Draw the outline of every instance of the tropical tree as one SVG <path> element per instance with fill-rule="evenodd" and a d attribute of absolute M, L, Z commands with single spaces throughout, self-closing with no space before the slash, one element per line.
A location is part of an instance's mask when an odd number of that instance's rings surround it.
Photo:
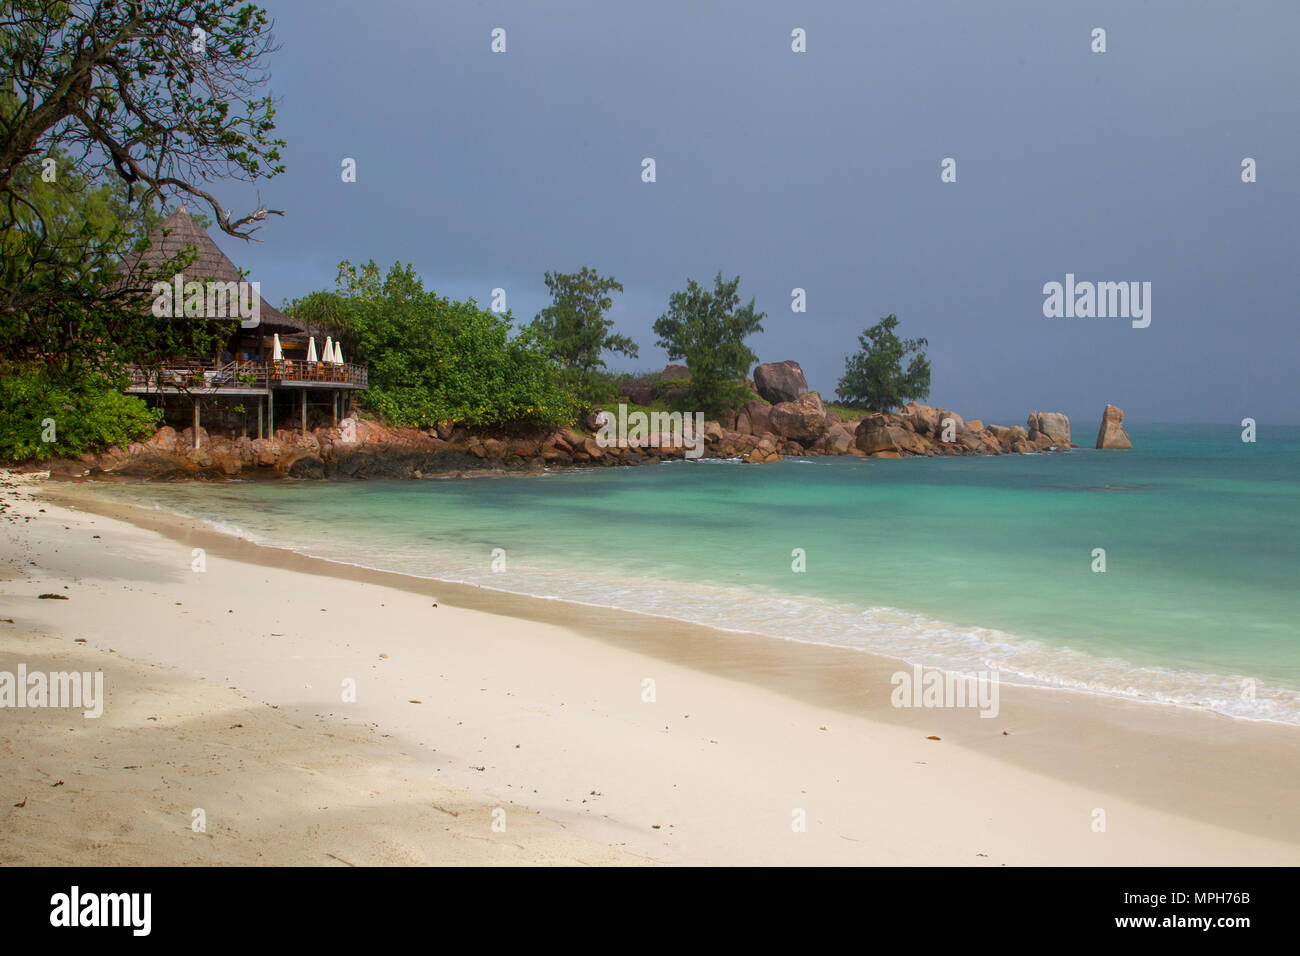
<path fill-rule="evenodd" d="M 337 292 L 318 290 L 296 299 L 286 301 L 282 306 L 281 311 L 302 323 L 305 333 L 318 338 L 332 336 L 336 338 L 348 330 L 349 314 L 346 298 Z"/>
<path fill-rule="evenodd" d="M 555 367 L 525 340 L 510 338 L 512 314 L 497 315 L 472 301 L 453 301 L 426 290 L 410 264 L 395 263 L 381 280 L 373 260 L 358 269 L 348 261 L 340 265 L 339 289 L 330 305 L 333 316 L 350 335 L 357 362 L 369 365 L 369 384 L 364 401 L 391 424 L 429 426 L 447 422 L 483 426 L 516 424 L 571 425 L 577 412 L 574 397 L 560 385 Z"/>
<path fill-rule="evenodd" d="M 665 349 L 672 360 L 685 360 L 690 372 L 690 384 L 683 398 L 692 409 L 712 414 L 722 414 L 739 406 L 748 394 L 744 381 L 747 371 L 758 358 L 743 342 L 750 335 L 761 330 L 765 313 L 755 311 L 754 298 L 741 308 L 737 291 L 740 279 L 724 280 L 719 270 L 712 292 L 688 277 L 686 289 L 671 294 L 668 311 L 655 321 L 653 329 L 658 337 L 658 346 Z"/>
<path fill-rule="evenodd" d="M 149 233 L 163 221 L 163 211 L 153 205 L 129 202 L 127 187 L 119 180 L 84 176 L 70 168 L 63 175 L 47 179 L 30 167 L 19 170 L 12 183 L 22 190 L 23 202 L 13 204 L 13 227 L 0 233 L 0 288 L 8 289 L 27 304 L 0 310 L 0 362 L 38 365 L 54 378 L 75 381 L 88 376 L 114 381 L 128 364 L 154 365 L 168 354 L 208 351 L 216 331 L 200 321 L 151 315 L 149 289 L 155 280 L 168 281 L 193 258 L 189 251 L 149 269 L 136 269 L 130 283 L 122 280 L 148 244 Z"/>
<path fill-rule="evenodd" d="M 860 350 L 846 358 L 845 372 L 837 384 L 837 394 L 842 402 L 852 407 L 864 407 L 880 412 L 887 412 L 909 401 L 925 399 L 930 392 L 931 366 L 924 349 L 929 346 L 926 338 L 901 340 L 894 332 L 900 322 L 895 314 L 891 314 L 859 335 Z M 910 354 L 911 358 L 904 370 L 903 362 Z"/>
<path fill-rule="evenodd" d="M 92 368 L 110 375 L 124 363 L 147 364 L 180 328 L 152 327 L 145 315 L 153 279 L 176 272 L 177 262 L 146 272 L 133 268 L 130 257 L 169 201 L 179 197 L 202 202 L 223 232 L 249 239 L 258 222 L 281 211 L 260 208 L 237 219 L 207 188 L 213 178 L 256 180 L 282 172 L 271 97 L 259 94 L 273 42 L 268 15 L 255 5 L 226 0 L 141 0 L 68 3 L 64 0 L 0 0 L 0 242 L 0 357 L 46 362 L 52 374 L 79 375 Z"/>
<path fill-rule="evenodd" d="M 71 3 L 66 0 L 0 0 L 0 187 L 0 198 L 22 200 L 12 181 L 21 165 L 44 157 L 52 145 L 65 151 L 77 172 L 109 171 L 145 195 L 184 194 L 209 206 L 220 229 L 246 238 L 270 211 L 262 208 L 237 219 L 201 183 L 216 178 L 252 180 L 281 173 L 279 151 L 285 142 L 272 136 L 275 112 L 271 97 L 257 95 L 267 78 L 266 59 L 275 48 L 268 14 L 256 5 L 235 0 L 105 0 Z"/>
<path fill-rule="evenodd" d="M 545 273 L 545 281 L 553 303 L 541 311 L 528 328 L 529 335 L 535 340 L 540 350 L 562 370 L 562 380 L 577 393 L 587 399 L 601 399 L 608 383 L 597 374 L 606 368 L 604 352 L 616 352 L 634 358 L 638 356 L 638 347 L 629 337 L 611 332 L 614 322 L 606 316 L 613 303 L 611 291 L 623 292 L 623 286 L 612 277 L 602 277 L 593 269 L 585 266 L 577 273 Z"/>

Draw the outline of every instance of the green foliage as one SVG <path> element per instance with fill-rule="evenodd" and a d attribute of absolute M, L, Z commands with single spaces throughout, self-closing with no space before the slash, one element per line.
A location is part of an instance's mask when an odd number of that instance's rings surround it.
<path fill-rule="evenodd" d="M 623 291 L 623 286 L 612 277 L 603 277 L 585 265 L 577 274 L 545 273 L 545 282 L 554 302 L 539 313 L 528 328 L 529 335 L 550 360 L 560 366 L 562 382 L 583 398 L 592 401 L 606 400 L 611 382 L 598 374 L 606 367 L 601 354 L 607 351 L 618 352 L 634 358 L 638 355 L 637 346 L 629 337 L 611 332 L 614 322 L 605 315 L 613 305 L 610 291 Z"/>
<path fill-rule="evenodd" d="M 149 436 L 159 425 L 162 415 L 161 410 L 151 409 L 138 397 L 124 395 L 114 384 L 92 376 L 73 382 L 65 376 L 53 377 L 42 367 L 8 365 L 0 371 L 0 459 L 20 461 L 45 460 L 56 457 L 75 457 L 106 446 L 121 445 Z M 54 442 L 44 440 L 51 434 L 51 421 Z"/>
<path fill-rule="evenodd" d="M 201 186 L 214 179 L 267 179 L 283 171 L 279 152 L 285 141 L 273 137 L 275 110 L 271 95 L 256 95 L 269 79 L 267 59 L 276 48 L 267 11 L 242 0 L 140 0 L 73 4 L 54 0 L 4 0 L 5 15 L 0 18 L 0 196 L 17 195 L 10 182 L 17 170 L 53 147 L 67 150 L 77 171 L 93 178 L 96 171 L 112 174 L 147 198 L 180 192 L 207 202 L 223 231 L 240 235 L 239 227 L 265 217 L 266 209 L 232 223 L 226 209 Z"/>
<path fill-rule="evenodd" d="M 597 370 L 590 372 L 585 383 L 580 386 L 569 386 L 562 370 L 559 377 L 562 384 L 575 391 L 575 395 L 581 402 L 584 408 L 601 406 L 618 401 L 618 383 L 621 376 L 602 370 Z"/>
<path fill-rule="evenodd" d="M 841 404 L 829 403 L 824 403 L 825 410 L 836 413 L 843 421 L 859 421 L 874 414 L 868 410 L 861 408 L 856 408 Z"/>
<path fill-rule="evenodd" d="M 225 232 L 246 238 L 271 210 L 260 209 L 236 221 L 207 187 L 212 180 L 235 178 L 251 182 L 281 173 L 271 97 L 258 95 L 274 43 L 267 14 L 255 5 L 233 0 L 133 0 L 129 3 L 72 4 L 55 0 L 4 0 L 0 24 L 0 360 L 38 364 L 75 390 L 84 381 L 116 379 L 126 364 L 157 365 L 167 353 L 203 353 L 215 338 L 207 323 L 157 319 L 146 314 L 152 283 L 188 265 L 187 257 L 122 281 L 149 230 L 160 221 L 167 198 L 178 195 L 202 201 Z"/>
<path fill-rule="evenodd" d="M 879 412 L 887 412 L 909 401 L 925 399 L 930 393 L 931 365 L 923 350 L 929 342 L 924 338 L 900 340 L 893 330 L 900 324 L 897 315 L 891 314 L 859 335 L 860 351 L 847 357 L 845 373 L 837 383 L 837 394 L 847 405 L 867 408 Z M 910 353 L 912 357 L 905 371 L 902 362 Z"/>
<path fill-rule="evenodd" d="M 35 164 L 18 171 L 12 182 L 23 194 L 23 203 L 13 205 L 14 227 L 0 233 L 0 300 L 7 291 L 11 308 L 0 307 L 0 357 L 11 362 L 36 362 L 73 383 L 95 377 L 116 378 L 127 364 L 155 365 L 171 353 L 201 354 L 210 351 L 218 333 L 209 323 L 151 315 L 147 290 L 155 278 L 167 281 L 193 259 L 187 253 L 139 276 L 130 288 L 121 283 L 122 261 L 132 262 L 148 244 L 148 235 L 164 218 L 162 210 L 129 201 L 126 187 L 118 180 L 94 181 L 69 169 L 48 182 Z M 50 157 L 61 163 L 62 153 Z"/>
<path fill-rule="evenodd" d="M 337 304 L 341 325 L 348 330 L 357 362 L 369 365 L 369 385 L 364 401 L 392 425 L 429 426 L 447 421 L 482 426 L 519 423 L 558 426 L 572 424 L 579 407 L 576 399 L 559 385 L 556 371 L 540 350 L 526 339 L 510 339 L 511 317 L 479 308 L 473 300 L 459 303 L 426 291 L 410 264 L 395 264 L 381 282 L 373 261 L 358 270 L 346 261 L 341 266 Z"/>
<path fill-rule="evenodd" d="M 671 360 L 685 360 L 692 376 L 684 398 L 685 407 L 710 414 L 723 414 L 740 406 L 749 395 L 744 379 L 757 357 L 743 342 L 748 335 L 761 331 L 765 313 L 756 312 L 753 298 L 745 307 L 739 307 L 738 277 L 726 282 L 718 272 L 712 293 L 690 278 L 686 289 L 672 294 L 668 311 L 657 319 L 653 327 L 659 346 L 667 350 Z"/>
<path fill-rule="evenodd" d="M 300 298 L 286 301 L 282 304 L 281 311 L 302 322 L 307 333 L 319 338 L 327 336 L 337 337 L 346 332 L 350 313 L 347 297 L 339 293 L 321 290 L 312 292 Z"/>

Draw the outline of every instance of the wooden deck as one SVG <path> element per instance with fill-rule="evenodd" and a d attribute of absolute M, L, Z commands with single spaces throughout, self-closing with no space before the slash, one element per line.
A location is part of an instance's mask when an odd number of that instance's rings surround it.
<path fill-rule="evenodd" d="M 222 363 L 196 361 L 180 363 L 157 369 L 132 368 L 130 382 L 126 391 L 135 394 L 185 394 L 199 396 L 222 395 L 266 395 L 273 388 L 358 390 L 367 388 L 368 372 L 367 367 L 348 363 L 339 364 L 298 360 L 277 361 L 237 361 Z"/>

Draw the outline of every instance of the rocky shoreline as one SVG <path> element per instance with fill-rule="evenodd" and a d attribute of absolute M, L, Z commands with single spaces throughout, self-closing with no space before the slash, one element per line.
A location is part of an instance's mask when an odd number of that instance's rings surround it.
<path fill-rule="evenodd" d="M 348 417 L 337 425 L 308 431 L 282 430 L 260 439 L 200 428 L 196 448 L 193 430 L 164 426 L 145 441 L 72 460 L 57 460 L 41 466 L 57 478 L 102 480 L 359 479 L 454 477 L 598 466 L 635 465 L 691 457 L 680 433 L 664 432 L 614 443 L 596 437 L 611 413 L 597 409 L 587 416 L 583 430 L 534 428 L 472 430 L 446 424 L 426 429 L 389 427 L 366 418 Z M 702 456 L 762 464 L 793 456 L 847 456 L 883 458 L 926 456 L 1027 454 L 1068 451 L 1072 446 L 1069 418 L 1063 414 L 1033 411 L 1024 425 L 1007 427 L 966 419 L 951 410 L 911 403 L 894 412 L 847 421 L 825 407 L 818 393 L 809 391 L 796 362 L 760 364 L 753 377 L 755 396 L 725 421 L 704 422 Z M 1107 405 L 1096 447 L 1130 447 L 1118 407 Z"/>

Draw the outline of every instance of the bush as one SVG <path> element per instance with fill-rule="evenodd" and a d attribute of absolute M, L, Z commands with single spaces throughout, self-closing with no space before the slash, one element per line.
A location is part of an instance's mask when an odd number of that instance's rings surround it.
<path fill-rule="evenodd" d="M 501 316 L 480 308 L 473 301 L 457 302 L 426 292 L 410 268 L 394 265 L 381 287 L 344 296 L 342 308 L 345 326 L 355 342 L 356 361 L 369 365 L 369 385 L 364 401 L 390 424 L 426 427 L 443 422 L 480 426 L 515 424 L 565 426 L 573 423 L 579 407 L 576 398 L 561 386 L 555 369 L 530 339 L 509 339 L 510 313 Z"/>
<path fill-rule="evenodd" d="M 162 411 L 149 408 L 140 398 L 125 395 L 111 383 L 95 378 L 67 381 L 53 379 L 44 368 L 31 366 L 11 366 L 0 372 L 0 458 L 15 461 L 41 461 L 57 457 L 77 457 L 89 451 L 125 444 L 151 435 L 161 422 Z"/>

